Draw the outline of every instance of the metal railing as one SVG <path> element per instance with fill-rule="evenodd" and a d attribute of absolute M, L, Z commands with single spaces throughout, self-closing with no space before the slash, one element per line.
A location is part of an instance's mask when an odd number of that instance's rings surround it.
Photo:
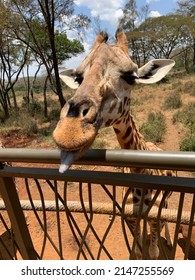
<path fill-rule="evenodd" d="M 120 167 L 127 167 L 167 169 L 195 172 L 195 153 L 179 152 L 170 153 L 166 152 L 133 151 L 119 150 L 89 150 L 81 159 L 77 161 L 74 169 L 69 170 L 63 174 L 58 173 L 58 167 L 60 160 L 60 154 L 59 150 L 33 149 L 0 149 L 0 162 L 12 162 L 13 166 L 2 166 L 0 173 L 0 192 L 3 199 L 0 203 L 0 258 L 23 259 L 135 259 L 136 232 L 132 232 L 128 217 L 137 216 L 137 222 L 141 223 L 143 234 L 143 246 L 139 245 L 144 260 L 149 258 L 148 252 L 149 234 L 147 230 L 146 221 L 153 219 L 169 222 L 172 241 L 172 245 L 168 247 L 159 226 L 159 239 L 160 259 L 181 259 L 194 258 L 190 242 L 192 230 L 195 223 L 194 213 L 195 209 L 195 179 L 192 174 L 179 174 L 175 177 L 163 176 L 156 176 L 122 173 Z M 122 193 L 123 187 L 138 188 L 142 189 L 142 198 L 148 188 L 156 189 L 157 195 L 162 190 L 166 192 L 172 191 L 169 209 L 155 207 L 155 198 L 145 209 L 142 204 L 139 209 L 122 201 Z M 188 225 L 188 230 L 184 239 L 181 234 L 181 224 Z M 9 243 L 3 238 L 7 233 Z"/>

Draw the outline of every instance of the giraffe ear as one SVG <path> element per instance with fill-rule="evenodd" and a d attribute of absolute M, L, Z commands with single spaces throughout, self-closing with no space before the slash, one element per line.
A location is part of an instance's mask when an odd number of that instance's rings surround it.
<path fill-rule="evenodd" d="M 76 73 L 75 69 L 64 69 L 66 70 L 62 70 L 59 74 L 59 76 L 65 84 L 69 87 L 73 89 L 77 89 L 79 87 L 79 83 L 77 81 Z"/>
<path fill-rule="evenodd" d="M 136 79 L 136 82 L 139 83 L 150 84 L 155 83 L 161 80 L 172 68 L 175 64 L 175 61 L 168 59 L 156 59 L 151 61 L 150 61 L 146 64 L 140 68 L 138 70 L 138 75 L 139 79 Z"/>

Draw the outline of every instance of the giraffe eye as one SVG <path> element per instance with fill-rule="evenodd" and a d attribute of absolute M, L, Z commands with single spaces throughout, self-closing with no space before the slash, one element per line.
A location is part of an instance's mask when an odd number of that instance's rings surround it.
<path fill-rule="evenodd" d="M 83 80 L 83 76 L 79 74 L 76 74 L 75 81 L 76 82 L 77 82 L 80 86 Z"/>
<path fill-rule="evenodd" d="M 125 72 L 127 73 L 122 73 L 121 78 L 127 82 L 128 84 L 133 85 L 134 84 L 136 79 L 138 79 L 138 77 L 136 73 L 134 72 Z"/>

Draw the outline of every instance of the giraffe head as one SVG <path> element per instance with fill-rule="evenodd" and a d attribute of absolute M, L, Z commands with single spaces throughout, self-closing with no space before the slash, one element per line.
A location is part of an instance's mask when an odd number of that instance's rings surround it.
<path fill-rule="evenodd" d="M 122 30 L 116 32 L 116 45 L 108 45 L 106 42 L 108 38 L 107 34 L 100 32 L 97 36 L 91 51 L 81 64 L 76 70 L 70 69 L 66 69 L 60 73 L 61 79 L 70 87 L 76 89 L 74 96 L 67 101 L 61 112 L 60 119 L 53 133 L 53 137 L 58 147 L 62 150 L 60 172 L 64 172 L 72 163 L 75 159 L 81 156 L 83 152 L 89 148 L 93 142 L 100 128 L 112 125 L 124 116 L 129 109 L 130 93 L 131 89 L 135 83 L 154 83 L 162 79 L 174 65 L 174 61 L 170 60 L 155 60 L 151 61 L 139 69 L 136 64 L 132 61 L 128 54 L 128 44 L 126 36 Z"/>

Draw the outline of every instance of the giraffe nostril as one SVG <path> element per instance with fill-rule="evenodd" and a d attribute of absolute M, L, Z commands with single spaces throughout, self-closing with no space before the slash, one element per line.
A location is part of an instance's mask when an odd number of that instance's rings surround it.
<path fill-rule="evenodd" d="M 82 115 L 84 117 L 88 114 L 89 110 L 89 108 L 85 108 L 84 110 L 83 108 Z"/>

